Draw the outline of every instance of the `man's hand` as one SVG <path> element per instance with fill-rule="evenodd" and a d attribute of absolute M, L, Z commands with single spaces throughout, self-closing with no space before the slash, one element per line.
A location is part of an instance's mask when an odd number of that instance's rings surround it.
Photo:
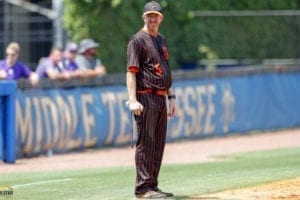
<path fill-rule="evenodd" d="M 6 79 L 7 78 L 7 74 L 4 70 L 0 70 L 0 79 Z"/>
<path fill-rule="evenodd" d="M 173 117 L 176 113 L 176 108 L 177 110 L 176 105 L 176 103 L 175 98 L 174 100 L 173 98 L 169 100 L 169 110 L 168 115 L 169 117 Z"/>
<path fill-rule="evenodd" d="M 134 114 L 140 116 L 143 110 L 143 107 L 141 103 L 137 101 L 127 101 L 125 104 Z"/>
<path fill-rule="evenodd" d="M 31 85 L 36 86 L 37 85 L 39 81 L 39 77 L 37 73 L 36 72 L 32 72 L 29 78 L 29 80 L 31 84 Z"/>

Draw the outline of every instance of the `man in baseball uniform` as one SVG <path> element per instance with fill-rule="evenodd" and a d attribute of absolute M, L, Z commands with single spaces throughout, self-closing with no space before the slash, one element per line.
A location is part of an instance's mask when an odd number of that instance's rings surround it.
<path fill-rule="evenodd" d="M 171 71 L 168 62 L 169 56 L 167 47 L 164 36 L 158 32 L 159 26 L 164 17 L 161 11 L 161 6 L 156 1 L 151 1 L 145 5 L 142 17 L 144 24 L 142 29 L 133 35 L 127 46 L 127 70 L 126 79 L 129 99 L 126 103 L 134 115 L 137 126 L 137 131 L 138 137 L 136 145 L 135 159 L 136 169 L 136 177 L 135 194 L 137 198 L 163 198 L 173 196 L 173 193 L 164 192 L 158 188 L 158 177 L 162 161 L 166 138 L 167 124 L 167 116 L 171 117 L 175 115 L 176 107 L 175 99 L 176 99 L 172 86 L 172 82 Z M 167 112 L 167 104 L 166 99 L 168 99 L 169 108 Z"/>

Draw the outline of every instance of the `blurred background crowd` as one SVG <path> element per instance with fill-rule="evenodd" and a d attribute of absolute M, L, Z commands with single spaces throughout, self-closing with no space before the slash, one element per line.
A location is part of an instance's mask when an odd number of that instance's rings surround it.
<path fill-rule="evenodd" d="M 41 57 L 36 68 L 34 71 L 25 64 L 19 60 L 20 52 L 20 45 L 16 42 L 10 42 L 6 48 L 6 58 L 0 61 L 0 80 L 9 80 L 28 79 L 32 85 L 36 85 L 40 79 L 45 78 L 53 80 L 68 80 L 72 78 L 98 77 L 106 74 L 106 70 L 100 59 L 96 57 L 96 50 L 100 45 L 92 39 L 86 38 L 81 41 L 79 48 L 76 42 L 68 42 L 63 50 L 57 47 L 53 47 L 50 51 L 47 57 Z"/>

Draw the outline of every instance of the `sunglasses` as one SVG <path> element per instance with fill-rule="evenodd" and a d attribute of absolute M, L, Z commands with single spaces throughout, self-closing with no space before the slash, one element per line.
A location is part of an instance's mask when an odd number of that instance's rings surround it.
<path fill-rule="evenodd" d="M 15 57 L 17 55 L 12 53 L 7 53 L 6 55 L 8 56 Z"/>

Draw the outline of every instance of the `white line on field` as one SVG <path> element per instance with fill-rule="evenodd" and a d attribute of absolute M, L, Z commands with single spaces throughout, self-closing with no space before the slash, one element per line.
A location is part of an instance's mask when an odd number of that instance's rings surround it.
<path fill-rule="evenodd" d="M 35 182 L 24 184 L 14 185 L 12 186 L 14 189 L 23 187 L 32 186 L 45 184 L 52 183 L 61 182 L 68 181 L 72 181 L 72 179 L 70 178 L 67 178 L 63 179 L 59 179 L 53 180 L 43 181 Z"/>

